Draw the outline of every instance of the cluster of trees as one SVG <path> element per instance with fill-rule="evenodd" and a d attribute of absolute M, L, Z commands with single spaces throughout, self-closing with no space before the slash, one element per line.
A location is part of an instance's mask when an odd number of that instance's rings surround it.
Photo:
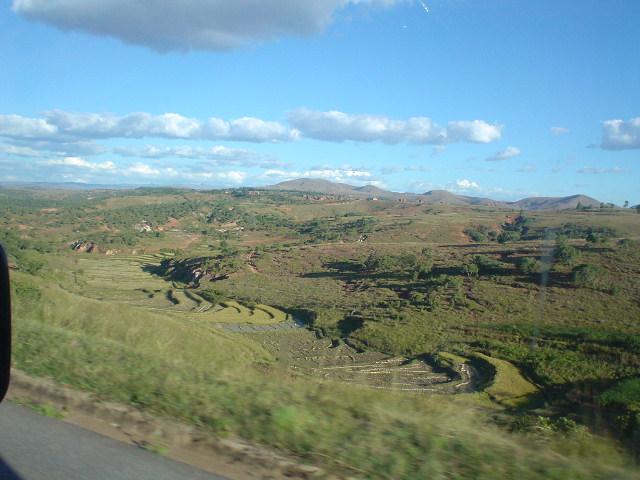
<path fill-rule="evenodd" d="M 552 255 L 555 261 L 561 264 L 570 266 L 575 264 L 575 262 L 579 259 L 580 255 L 579 250 L 569 244 L 565 236 L 558 236 L 556 239 L 556 246 L 553 251 Z"/>
<path fill-rule="evenodd" d="M 497 242 L 502 243 L 515 242 L 528 235 L 532 225 L 532 220 L 521 212 L 511 223 L 508 222 L 502 225 L 502 232 L 497 237 Z"/>
<path fill-rule="evenodd" d="M 413 305 L 419 308 L 426 307 L 430 312 L 446 305 L 453 307 L 465 307 L 468 303 L 463 290 L 463 282 L 462 278 L 445 274 L 431 275 L 426 281 L 424 285 L 425 291 L 414 291 L 410 293 L 409 300 Z"/>
<path fill-rule="evenodd" d="M 598 208 L 601 210 L 612 209 L 616 207 L 613 203 L 607 202 L 608 203 L 602 202 L 600 203 L 599 207 L 594 207 L 589 205 L 583 205 L 580 201 L 576 206 L 576 210 L 583 211 L 587 211 L 594 210 Z M 625 201 L 625 208 L 629 207 L 628 206 L 628 201 Z"/>
<path fill-rule="evenodd" d="M 365 259 L 361 266 L 362 270 L 369 273 L 408 272 L 410 272 L 414 280 L 427 278 L 433 269 L 433 255 L 431 249 L 425 248 L 418 254 L 407 252 L 397 255 L 380 254 L 373 252 Z"/>
<path fill-rule="evenodd" d="M 52 252 L 52 246 L 46 242 L 24 237 L 11 230 L 0 229 L 0 244 L 2 244 L 9 258 L 14 260 L 19 269 L 28 273 L 33 274 L 39 273 L 46 264 L 45 255 Z"/>
<path fill-rule="evenodd" d="M 532 239 L 545 239 L 563 237 L 571 239 L 586 239 L 588 242 L 591 239 L 607 239 L 617 237 L 618 233 L 615 229 L 608 227 L 596 227 L 583 225 L 572 223 L 564 223 L 561 227 L 551 228 L 546 228 L 539 230 L 532 231 L 528 237 Z"/>
<path fill-rule="evenodd" d="M 485 225 L 476 225 L 474 226 L 465 228 L 464 232 L 469 238 L 475 242 L 484 242 L 488 240 L 495 241 L 498 235 L 496 231 Z"/>
<path fill-rule="evenodd" d="M 205 258 L 201 266 L 204 271 L 215 279 L 220 278 L 225 278 L 241 269 L 243 264 L 240 258 L 240 251 L 236 248 L 229 244 L 225 239 L 220 242 L 220 254 L 216 256 Z"/>
<path fill-rule="evenodd" d="M 335 241 L 343 239 L 354 239 L 363 234 L 371 233 L 377 222 L 374 217 L 362 217 L 357 219 L 342 221 L 326 218 L 316 219 L 300 223 L 296 226 L 296 230 L 299 235 L 307 235 L 311 237 L 311 241 L 316 242 L 324 242 Z"/>
<path fill-rule="evenodd" d="M 543 273 L 546 268 L 543 263 L 533 258 L 529 257 L 522 257 L 517 260 L 516 265 L 518 272 L 524 275 L 530 275 L 539 274 Z"/>
<path fill-rule="evenodd" d="M 507 222 L 501 225 L 501 231 L 497 232 L 490 227 L 485 225 L 476 225 L 465 228 L 464 233 L 472 240 L 476 242 L 495 241 L 502 243 L 515 242 L 528 235 L 531 229 L 532 220 L 521 212 L 512 222 Z"/>
<path fill-rule="evenodd" d="M 188 200 L 183 202 L 140 205 L 134 205 L 110 209 L 102 209 L 97 212 L 103 219 L 103 222 L 120 229 L 132 229 L 135 224 L 145 221 L 151 225 L 160 225 L 164 224 L 171 218 L 181 218 L 190 214 L 206 205 L 206 202 Z M 84 215 L 86 218 L 86 211 Z"/>

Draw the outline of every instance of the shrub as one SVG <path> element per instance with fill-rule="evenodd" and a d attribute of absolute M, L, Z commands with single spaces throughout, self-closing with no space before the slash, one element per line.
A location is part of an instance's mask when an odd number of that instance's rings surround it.
<path fill-rule="evenodd" d="M 580 255 L 578 250 L 574 247 L 570 245 L 566 242 L 566 238 L 562 237 L 558 237 L 558 242 L 556 247 L 553 253 L 554 258 L 560 263 L 568 265 L 572 265 L 578 259 Z"/>
<path fill-rule="evenodd" d="M 601 268 L 590 264 L 583 264 L 573 269 L 572 279 L 575 286 L 582 287 L 592 288 L 596 289 L 603 285 L 607 281 L 604 279 L 605 273 Z"/>
<path fill-rule="evenodd" d="M 463 273 L 469 278 L 473 277 L 477 277 L 479 272 L 479 268 L 477 264 L 473 263 L 469 263 L 471 264 L 465 264 L 462 269 L 463 269 Z"/>
<path fill-rule="evenodd" d="M 465 234 L 472 240 L 476 242 L 482 242 L 486 241 L 487 237 L 486 234 L 474 228 L 470 227 L 469 227 L 464 230 Z"/>
<path fill-rule="evenodd" d="M 475 255 L 473 260 L 474 264 L 478 266 L 479 273 L 483 274 L 487 274 L 496 272 L 500 270 L 503 266 L 501 262 L 487 255 Z"/>
<path fill-rule="evenodd" d="M 387 255 L 378 255 L 372 252 L 366 259 L 364 264 L 367 271 L 372 272 L 382 272 L 392 270 L 396 267 L 397 263 L 395 258 L 391 256 Z"/>
<path fill-rule="evenodd" d="M 529 275 L 533 274 L 540 273 L 542 269 L 542 267 L 538 261 L 530 257 L 522 257 L 518 259 L 516 264 L 517 270 L 521 273 L 525 275 Z"/>
<path fill-rule="evenodd" d="M 520 232 L 516 231 L 503 231 L 497 236 L 497 240 L 499 243 L 503 243 L 514 242 L 520 240 L 521 236 Z"/>
<path fill-rule="evenodd" d="M 426 298 L 425 294 L 418 292 L 415 291 L 410 293 L 409 298 L 412 304 L 413 304 L 417 306 L 421 306 L 425 304 Z"/>

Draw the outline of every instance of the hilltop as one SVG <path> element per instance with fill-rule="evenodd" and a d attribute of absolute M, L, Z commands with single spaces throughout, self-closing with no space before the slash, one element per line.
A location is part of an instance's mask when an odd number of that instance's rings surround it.
<path fill-rule="evenodd" d="M 368 197 L 372 196 L 389 197 L 396 197 L 400 195 L 396 193 L 384 190 L 373 185 L 367 185 L 359 187 L 343 183 L 333 182 L 322 179 L 309 179 L 302 178 L 282 182 L 268 187 L 268 189 L 290 191 L 317 193 L 328 195 L 341 195 L 353 197 Z"/>
<path fill-rule="evenodd" d="M 420 194 L 395 192 L 382 189 L 373 185 L 357 186 L 320 179 L 311 179 L 301 178 L 278 183 L 266 188 L 275 190 L 317 193 L 327 195 L 338 195 L 357 198 L 364 197 L 374 197 L 382 199 L 404 199 L 412 201 L 418 201 L 425 204 L 439 204 L 465 206 L 475 206 L 479 205 L 497 207 L 530 210 L 565 210 L 574 209 L 579 205 L 589 208 L 599 208 L 602 202 L 589 196 L 580 194 L 562 197 L 531 197 L 511 202 L 495 200 L 489 198 L 460 195 L 444 190 L 433 190 Z"/>

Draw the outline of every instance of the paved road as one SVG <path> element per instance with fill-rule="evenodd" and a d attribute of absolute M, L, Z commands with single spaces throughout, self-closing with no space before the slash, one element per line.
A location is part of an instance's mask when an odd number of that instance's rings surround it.
<path fill-rule="evenodd" d="M 225 480 L 224 478 L 207 473 L 190 466 L 135 447 L 111 439 L 83 429 L 74 425 L 40 415 L 26 408 L 5 401 L 0 406 L 0 480 L 197 480 Z"/>

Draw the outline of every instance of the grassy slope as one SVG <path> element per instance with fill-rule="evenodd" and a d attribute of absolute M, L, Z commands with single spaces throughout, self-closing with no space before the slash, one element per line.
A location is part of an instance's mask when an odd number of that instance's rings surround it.
<path fill-rule="evenodd" d="M 621 468 L 624 459 L 608 445 L 595 438 L 567 437 L 561 444 L 552 438 L 535 440 L 503 432 L 485 422 L 476 407 L 420 396 L 391 394 L 327 383 L 310 383 L 281 376 L 274 370 L 270 376 L 262 374 L 271 360 L 260 348 L 239 336 L 222 333 L 129 306 L 81 298 L 50 285 L 39 287 L 37 280 L 16 273 L 15 280 L 22 292 L 16 300 L 15 345 L 15 365 L 31 374 L 49 376 L 58 381 L 98 393 L 102 397 L 131 403 L 161 414 L 167 414 L 190 421 L 218 433 L 228 432 L 293 451 L 310 459 L 350 466 L 372 478 L 497 478 L 633 478 Z M 552 448 L 541 450 L 535 444 L 541 440 Z"/>
<path fill-rule="evenodd" d="M 16 272 L 23 286 L 16 305 L 16 365 L 32 374 L 49 376 L 104 396 L 189 420 L 219 433 L 232 432 L 314 458 L 351 464 L 377 478 L 631 478 L 636 471 L 613 471 L 626 462 L 611 444 L 581 431 L 548 434 L 513 435 L 488 424 L 487 403 L 462 396 L 455 398 L 404 396 L 290 378 L 271 371 L 271 356 L 246 337 L 221 332 L 197 320 L 197 313 L 176 311 L 167 314 L 166 281 L 142 276 L 139 268 L 106 269 L 99 265 L 95 275 L 87 262 L 102 264 L 104 257 L 53 256 L 53 267 L 44 283 Z M 536 255 L 536 243 L 470 245 L 462 232 L 466 226 L 480 223 L 494 227 L 505 221 L 506 212 L 438 206 L 430 207 L 359 201 L 281 205 L 276 208 L 297 221 L 356 212 L 377 217 L 377 226 L 365 244 L 335 241 L 331 245 L 277 248 L 255 259 L 259 274 L 245 271 L 215 284 L 215 288 L 231 298 L 289 308 L 310 308 L 318 314 L 316 325 L 337 336 L 344 335 L 340 322 L 353 310 L 363 310 L 371 318 L 348 336 L 381 351 L 410 354 L 454 350 L 469 356 L 477 351 L 511 361 L 547 393 L 558 387 L 561 394 L 577 382 L 618 381 L 639 371 L 637 344 L 640 289 L 638 255 L 610 248 L 583 248 L 581 260 L 603 266 L 620 292 L 615 294 L 567 286 L 568 271 L 562 267 L 544 290 L 517 273 L 507 257 L 500 275 L 483 275 L 474 280 L 463 278 L 463 290 L 469 294 L 465 306 L 444 304 L 433 312 L 406 304 L 401 297 L 406 291 L 423 288 L 401 275 L 383 275 L 367 278 L 353 272 L 344 273 L 333 263 L 364 257 L 372 251 L 396 254 L 403 250 L 419 251 L 425 245 L 433 248 L 438 269 L 457 268 L 478 252 L 493 256 Z M 546 225 L 561 225 L 568 222 L 615 227 L 625 237 L 640 238 L 640 216 L 625 212 L 581 212 L 543 213 L 532 215 Z M 23 237 L 45 238 L 61 251 L 77 236 L 73 222 L 65 222 L 63 213 L 34 212 L 19 215 Z M 181 218 L 174 231 L 160 238 L 140 237 L 138 247 L 151 251 L 189 245 L 189 251 L 206 252 L 218 241 L 196 232 L 208 227 L 192 216 Z M 230 235 L 229 240 L 239 246 L 274 241 L 271 231 Z M 244 209 L 269 212 L 272 206 L 241 200 Z M 295 246 L 310 239 L 278 233 L 278 237 Z M 137 205 L 162 204 L 163 196 L 152 197 L 132 202 Z M 127 207 L 129 197 L 120 194 L 108 207 Z M 27 288 L 30 282 L 40 288 L 41 306 L 34 306 L 36 290 Z M 156 302 L 157 311 L 138 307 Z M 192 194 L 193 199 L 208 199 L 206 194 Z M 60 282 L 75 295 L 55 287 Z M 155 297 L 137 289 L 143 284 Z M 534 355 L 531 348 L 532 338 L 538 343 Z M 8 216 L 1 227 L 12 225 Z"/>

